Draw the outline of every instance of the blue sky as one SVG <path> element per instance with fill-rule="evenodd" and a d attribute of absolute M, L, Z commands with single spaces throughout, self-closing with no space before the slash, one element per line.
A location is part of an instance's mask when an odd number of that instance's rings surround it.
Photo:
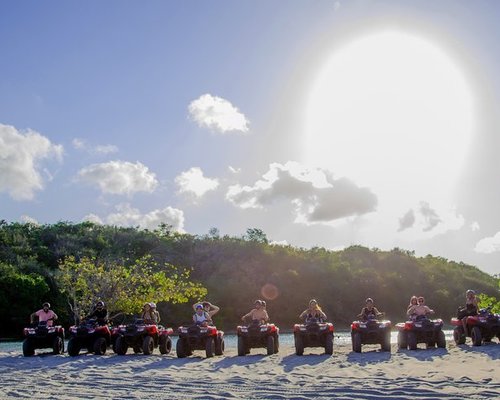
<path fill-rule="evenodd" d="M 275 243 L 338 249 L 354 244 L 387 249 L 398 247 L 470 263 L 490 273 L 500 273 L 500 189 L 495 188 L 500 167 L 497 160 L 499 85 L 500 47 L 498 21 L 500 6 L 494 1 L 318 1 L 175 1 L 2 2 L 0 9 L 0 217 L 8 221 L 35 221 L 39 223 L 91 220 L 98 222 L 152 228 L 163 221 L 192 234 L 203 234 L 215 226 L 223 234 L 242 235 L 248 227 L 262 228 Z"/>

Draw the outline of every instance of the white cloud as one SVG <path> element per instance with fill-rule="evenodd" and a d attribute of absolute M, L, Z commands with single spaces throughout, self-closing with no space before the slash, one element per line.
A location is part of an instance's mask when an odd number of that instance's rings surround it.
<path fill-rule="evenodd" d="M 117 194 L 121 195 L 125 194 L 130 195 L 137 192 L 153 192 L 159 184 L 154 173 L 150 172 L 148 168 L 139 162 L 133 163 L 121 161 L 111 161 L 106 163 L 93 164 L 82 169 L 78 173 L 78 180 L 94 186 L 98 186 L 103 193 Z"/>
<path fill-rule="evenodd" d="M 295 222 L 306 223 L 324 223 L 348 217 L 362 215 L 375 210 L 377 203 L 377 197 L 368 189 L 359 187 L 347 178 L 335 179 L 329 171 L 322 169 L 305 167 L 295 162 L 288 162 L 285 164 L 273 163 L 266 174 L 252 186 L 233 185 L 228 188 L 226 199 L 241 208 L 261 208 L 282 199 L 290 201 L 295 205 L 296 217 Z"/>
<path fill-rule="evenodd" d="M 184 214 L 182 210 L 170 207 L 166 207 L 163 209 L 157 209 L 144 214 L 137 209 L 132 207 L 128 203 L 116 206 L 117 212 L 111 214 L 106 217 L 106 222 L 111 225 L 126 226 L 139 226 L 145 229 L 156 229 L 160 223 L 165 223 L 171 225 L 176 230 L 183 233 L 184 223 Z"/>
<path fill-rule="evenodd" d="M 272 241 L 268 244 L 275 246 L 281 246 L 285 247 L 289 245 L 289 244 L 286 240 L 282 240 L 280 241 Z"/>
<path fill-rule="evenodd" d="M 423 229 L 425 232 L 433 230 L 437 225 L 443 222 L 435 210 L 430 207 L 429 203 L 425 202 L 421 202 L 419 211 L 424 218 L 425 222 L 425 225 Z"/>
<path fill-rule="evenodd" d="M 475 221 L 471 223 L 470 227 L 473 232 L 480 230 L 480 226 L 478 222 L 476 221 Z"/>
<path fill-rule="evenodd" d="M 74 148 L 80 150 L 85 151 L 91 154 L 95 154 L 104 155 L 115 153 L 119 150 L 117 146 L 113 145 L 102 145 L 92 146 L 88 144 L 85 140 L 79 138 L 75 138 L 71 141 Z"/>
<path fill-rule="evenodd" d="M 237 168 L 230 166 L 228 166 L 229 171 L 234 174 L 240 173 L 241 172 L 241 168 Z"/>
<path fill-rule="evenodd" d="M 201 127 L 207 128 L 213 131 L 221 133 L 236 132 L 248 132 L 249 128 L 249 122 L 245 116 L 235 107 L 228 101 L 222 98 L 208 94 L 204 94 L 197 99 L 192 101 L 189 105 L 188 110 L 190 115 L 197 124 Z"/>
<path fill-rule="evenodd" d="M 91 222 L 95 224 L 102 225 L 103 223 L 102 219 L 98 216 L 95 214 L 91 213 L 82 218 L 82 222 Z"/>
<path fill-rule="evenodd" d="M 218 187 L 219 183 L 217 179 L 213 179 L 204 177 L 203 172 L 199 167 L 193 167 L 188 170 L 183 172 L 174 179 L 179 188 L 179 193 L 185 193 L 192 194 L 199 198 L 201 197 L 209 191 L 214 190 Z"/>
<path fill-rule="evenodd" d="M 474 251 L 478 253 L 489 254 L 493 253 L 498 252 L 500 251 L 500 232 L 497 232 L 494 236 L 490 237 L 486 237 L 478 241 L 474 249 Z"/>
<path fill-rule="evenodd" d="M 399 220 L 399 227 L 398 232 L 403 231 L 410 228 L 414 225 L 415 221 L 415 214 L 413 209 L 409 209 Z"/>
<path fill-rule="evenodd" d="M 39 225 L 38 221 L 35 219 L 27 215 L 22 215 L 20 219 L 22 223 L 27 223 L 37 225 Z"/>
<path fill-rule="evenodd" d="M 62 160 L 63 148 L 61 145 L 55 145 L 51 143 L 49 139 L 34 131 L 28 130 L 24 133 L 18 131 L 15 127 L 6 125 L 0 124 L 0 192 L 7 192 L 14 200 L 31 200 L 34 196 L 34 192 L 43 189 L 44 185 L 44 181 L 40 173 L 40 161 L 46 159 L 53 159 Z"/>
<path fill-rule="evenodd" d="M 421 201 L 416 208 L 416 212 L 413 208 L 409 210 L 399 219 L 399 227 L 398 232 L 407 231 L 411 231 L 414 235 L 418 231 L 424 233 L 426 237 L 430 235 L 433 236 L 444 233 L 448 231 L 461 229 L 465 223 L 465 218 L 461 215 L 457 214 L 455 207 L 442 207 L 438 209 L 431 207 L 429 203 L 425 201 Z"/>

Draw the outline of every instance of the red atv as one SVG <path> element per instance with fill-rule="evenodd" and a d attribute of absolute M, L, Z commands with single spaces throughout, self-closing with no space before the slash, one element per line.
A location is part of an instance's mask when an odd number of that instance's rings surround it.
<path fill-rule="evenodd" d="M 391 321 L 385 320 L 379 321 L 375 316 L 370 317 L 366 320 L 352 322 L 351 327 L 352 348 L 354 352 L 361 353 L 362 344 L 380 344 L 382 351 L 391 351 Z"/>
<path fill-rule="evenodd" d="M 267 348 L 267 355 L 271 355 L 277 353 L 279 350 L 279 328 L 275 325 L 271 323 L 262 323 L 258 320 L 254 320 L 251 324 L 247 325 L 237 326 L 238 348 L 238 356 L 244 356 L 250 353 L 250 348 Z"/>
<path fill-rule="evenodd" d="M 207 359 L 216 355 L 223 355 L 225 347 L 224 340 L 224 332 L 219 330 L 215 326 L 207 325 L 193 325 L 191 326 L 180 326 L 178 329 L 178 333 L 179 337 L 176 346 L 176 351 L 178 358 L 184 358 L 191 355 L 194 350 L 205 350 Z"/>
<path fill-rule="evenodd" d="M 333 353 L 333 336 L 334 328 L 332 323 L 324 322 L 315 318 L 311 318 L 307 320 L 305 324 L 294 324 L 294 344 L 295 342 L 296 355 L 303 355 L 305 347 L 323 347 L 325 350 L 325 354 L 332 355 Z"/>
<path fill-rule="evenodd" d="M 457 345 L 465 344 L 466 337 L 471 337 L 473 346 L 481 346 L 483 342 L 490 342 L 495 335 L 500 340 L 500 315 L 491 313 L 490 308 L 480 310 L 479 314 L 474 316 L 465 316 L 466 320 L 467 332 L 464 332 L 462 320 L 457 318 L 451 318 L 451 324 L 455 326 L 453 333 L 454 340 Z"/>
<path fill-rule="evenodd" d="M 91 353 L 98 355 L 104 355 L 111 342 L 111 331 L 108 325 L 99 325 L 96 319 L 91 319 L 87 321 L 84 321 L 79 325 L 70 326 L 69 331 L 71 336 L 68 343 L 67 351 L 70 356 L 77 356 L 82 348 L 86 348 Z"/>
<path fill-rule="evenodd" d="M 444 332 L 442 331 L 443 323 L 442 319 L 431 320 L 425 316 L 420 316 L 413 320 L 409 320 L 405 322 L 396 324 L 398 331 L 398 348 L 403 349 L 416 350 L 418 343 L 425 343 L 427 348 L 434 348 L 436 345 L 440 348 L 446 348 L 446 340 Z"/>
<path fill-rule="evenodd" d="M 118 355 L 125 355 L 130 346 L 136 354 L 141 352 L 146 355 L 151 355 L 158 346 L 161 354 L 169 354 L 172 348 L 172 341 L 170 336 L 173 334 L 173 329 L 154 324 L 147 324 L 143 319 L 137 319 L 134 323 L 126 325 L 121 325 L 113 330 L 113 336 L 117 335 L 114 344 L 114 349 Z"/>
<path fill-rule="evenodd" d="M 65 331 L 62 326 L 48 326 L 46 321 L 42 321 L 35 327 L 25 327 L 23 332 L 25 337 L 23 344 L 23 356 L 33 356 L 36 349 L 45 348 L 52 348 L 54 354 L 60 354 L 64 352 L 64 343 Z"/>

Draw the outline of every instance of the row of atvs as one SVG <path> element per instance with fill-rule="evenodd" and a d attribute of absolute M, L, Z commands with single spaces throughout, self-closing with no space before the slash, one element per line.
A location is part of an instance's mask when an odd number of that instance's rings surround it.
<path fill-rule="evenodd" d="M 174 330 L 160 325 L 148 324 L 139 319 L 130 324 L 112 328 L 107 325 L 99 325 L 96 320 L 91 319 L 69 328 L 70 337 L 67 346 L 67 351 L 70 356 L 77 356 L 83 350 L 102 356 L 110 346 L 116 354 L 125 355 L 130 347 L 135 353 L 152 354 L 157 347 L 162 355 L 171 353 Z M 205 351 L 207 357 L 224 354 L 224 332 L 213 326 L 192 325 L 179 327 L 177 333 L 176 353 L 179 358 L 190 356 L 196 350 Z M 399 349 L 416 349 L 418 343 L 425 343 L 427 348 L 446 347 L 446 342 L 442 319 L 429 320 L 426 316 L 397 324 Z M 478 346 L 485 342 L 489 342 L 496 336 L 500 342 L 500 316 L 483 309 L 479 315 L 466 317 L 467 330 L 464 332 L 462 321 L 454 317 L 450 322 L 455 326 L 453 334 L 456 344 L 464 344 L 467 337 L 471 337 L 473 346 Z M 253 348 L 265 348 L 269 356 L 279 351 L 279 328 L 274 324 L 255 321 L 250 324 L 237 327 L 237 356 L 245 356 Z M 361 352 L 362 344 L 380 344 L 383 351 L 391 351 L 391 321 L 370 318 L 362 321 L 354 321 L 351 325 L 352 348 L 354 352 Z M 317 320 L 310 320 L 303 324 L 294 324 L 294 334 L 296 354 L 303 355 L 305 347 L 323 347 L 326 354 L 333 355 L 333 324 Z M 60 354 L 64 352 L 65 329 L 60 326 L 48 326 L 44 322 L 35 327 L 24 328 L 23 356 L 33 356 L 36 349 L 52 348 L 54 354 Z"/>

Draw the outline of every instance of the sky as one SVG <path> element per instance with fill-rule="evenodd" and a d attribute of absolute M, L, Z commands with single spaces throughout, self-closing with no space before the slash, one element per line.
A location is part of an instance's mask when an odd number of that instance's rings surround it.
<path fill-rule="evenodd" d="M 471 264 L 490 274 L 500 274 L 500 171 L 499 152 L 500 56 L 500 3 L 493 1 L 286 0 L 224 1 L 44 1 L 1 1 L 0 7 L 0 219 L 41 224 L 82 221 L 154 229 L 161 223 L 171 224 L 177 231 L 201 235 L 216 227 L 222 235 L 243 235 L 248 228 L 261 228 L 273 244 L 309 248 L 317 246 L 338 250 L 355 244 L 383 250 L 399 248 Z"/>

